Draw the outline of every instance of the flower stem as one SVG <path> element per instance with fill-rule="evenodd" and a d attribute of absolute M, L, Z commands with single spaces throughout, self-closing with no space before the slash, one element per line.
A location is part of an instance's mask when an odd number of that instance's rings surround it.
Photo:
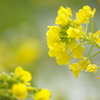
<path fill-rule="evenodd" d="M 91 44 L 95 46 L 100 49 L 100 43 L 98 43 L 92 38 L 83 34 L 82 33 L 83 37 L 82 38 L 87 41 Z"/>
<path fill-rule="evenodd" d="M 99 51 L 93 55 L 85 60 L 82 64 L 79 65 L 82 65 L 83 64 L 87 61 L 95 56 L 100 53 L 100 51 Z"/>
<path fill-rule="evenodd" d="M 100 53 L 100 51 L 99 51 L 96 53 L 87 59 L 90 59 Z"/>
<path fill-rule="evenodd" d="M 91 31 L 93 34 L 93 18 L 91 18 Z"/>
<path fill-rule="evenodd" d="M 88 53 L 88 58 L 90 54 L 90 53 L 92 50 L 94 46 L 95 45 L 92 45 Z"/>
<path fill-rule="evenodd" d="M 88 30 L 88 23 L 86 23 L 86 27 L 85 31 L 87 34 Z"/>

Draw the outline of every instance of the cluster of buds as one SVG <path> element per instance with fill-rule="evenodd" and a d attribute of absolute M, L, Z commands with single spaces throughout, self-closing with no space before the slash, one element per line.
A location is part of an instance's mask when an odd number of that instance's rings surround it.
<path fill-rule="evenodd" d="M 27 98 L 31 98 L 31 100 L 50 100 L 50 95 L 51 97 L 50 91 L 48 89 L 44 89 L 38 88 L 31 86 L 31 83 L 29 82 L 32 78 L 31 74 L 27 71 L 25 70 L 21 67 L 18 67 L 14 70 L 16 71 L 9 74 L 11 75 L 9 75 L 5 73 L 0 74 L 0 100 L 25 100 Z"/>
<path fill-rule="evenodd" d="M 49 50 L 48 54 L 49 54 L 50 57 L 55 57 L 58 64 L 60 65 L 64 65 L 68 64 L 69 67 L 72 72 L 75 76 L 77 78 L 81 70 L 84 70 L 88 72 L 92 72 L 96 73 L 98 68 L 100 68 L 96 65 L 91 63 L 90 59 L 97 55 L 98 54 L 100 54 L 100 39 L 99 34 L 100 36 L 100 31 L 98 31 L 94 33 L 92 31 L 90 32 L 87 31 L 87 27 L 91 20 L 89 20 L 93 18 L 96 11 L 95 7 L 93 10 L 87 5 L 86 5 L 76 13 L 76 18 L 75 20 L 71 18 L 72 16 L 72 11 L 71 9 L 67 7 L 65 8 L 61 6 L 59 10 L 58 11 L 58 15 L 55 20 L 56 25 L 54 26 L 48 26 L 49 29 L 46 34 L 47 36 L 47 43 Z M 91 45 L 89 52 L 87 57 L 83 55 L 83 51 L 86 49 L 85 46 L 86 45 Z M 98 50 L 99 51 L 92 55 L 89 53 L 91 52 L 93 47 L 96 47 Z M 73 58 L 77 60 L 77 63 L 71 63 L 71 59 Z M 84 32 L 83 24 L 87 25 L 86 26 L 86 28 Z"/>

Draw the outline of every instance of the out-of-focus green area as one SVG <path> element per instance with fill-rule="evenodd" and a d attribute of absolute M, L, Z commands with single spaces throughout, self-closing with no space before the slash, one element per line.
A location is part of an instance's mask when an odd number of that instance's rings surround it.
<path fill-rule="evenodd" d="M 92 8 L 96 8 L 97 10 L 94 19 L 94 31 L 96 31 L 100 29 L 100 24 L 99 20 L 100 16 L 100 0 L 0 0 L 0 72 L 6 72 L 13 71 L 17 66 L 21 66 L 25 69 L 31 72 L 33 76 L 33 79 L 32 84 L 36 84 L 34 85 L 40 87 L 45 88 L 49 88 L 47 89 L 51 90 L 52 96 L 52 100 L 99 100 L 100 96 L 100 80 L 97 79 L 98 76 L 100 76 L 100 71 L 98 71 L 97 75 L 93 75 L 93 73 L 84 73 L 86 72 L 80 73 L 78 80 L 77 78 L 76 80 L 70 71 L 67 66 L 60 66 L 56 64 L 56 60 L 54 58 L 50 58 L 48 55 L 48 50 L 46 42 L 46 31 L 48 30 L 47 26 L 50 26 L 55 25 L 55 19 L 57 15 L 57 10 L 58 10 L 60 6 L 69 7 L 72 9 L 74 15 L 72 16 L 75 16 L 75 12 L 76 12 L 85 5 L 89 5 Z M 93 59 L 91 59 L 92 62 L 97 64 L 99 67 L 100 63 L 100 55 L 98 56 L 97 56 Z"/>

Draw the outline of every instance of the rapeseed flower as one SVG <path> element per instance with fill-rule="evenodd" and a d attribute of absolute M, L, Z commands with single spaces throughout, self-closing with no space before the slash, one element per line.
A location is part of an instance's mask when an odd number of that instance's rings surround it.
<path fill-rule="evenodd" d="M 69 67 L 74 75 L 75 75 L 76 79 L 78 77 L 79 73 L 81 70 L 81 68 L 78 63 L 72 63 L 74 64 L 70 64 Z"/>
<path fill-rule="evenodd" d="M 60 25 L 61 26 L 67 25 L 69 21 L 69 17 L 64 15 L 59 15 L 56 19 L 56 24 Z"/>
<path fill-rule="evenodd" d="M 62 55 L 56 58 L 58 64 L 60 65 L 69 64 L 71 57 L 68 53 L 67 51 L 64 51 L 60 54 Z"/>
<path fill-rule="evenodd" d="M 20 83 L 17 84 L 14 84 L 11 89 L 12 94 L 16 97 L 20 99 L 23 99 L 27 97 L 27 91 L 28 93 L 27 88 L 25 85 L 26 84 Z"/>
<path fill-rule="evenodd" d="M 34 100 L 50 100 L 51 94 L 49 90 L 45 89 L 42 89 L 38 91 L 34 94 Z"/>
<path fill-rule="evenodd" d="M 84 51 L 85 47 L 83 47 L 79 45 L 80 46 L 76 46 L 73 51 L 71 51 L 74 56 L 74 58 L 79 59 L 81 59 L 83 54 L 83 49 Z"/>
<path fill-rule="evenodd" d="M 97 71 L 97 67 L 98 69 L 97 65 L 93 64 L 89 64 L 86 69 L 86 71 L 90 72 L 94 72 L 94 75 Z"/>
<path fill-rule="evenodd" d="M 67 51 L 66 47 L 65 49 L 65 44 L 64 43 L 58 44 L 60 43 L 55 43 L 53 48 L 50 48 L 49 52 L 49 56 L 54 57 L 56 57 L 57 62 L 59 65 L 68 64 L 69 62 L 71 57 Z"/>
<path fill-rule="evenodd" d="M 54 43 L 59 42 L 60 38 L 59 37 L 60 28 L 57 26 L 47 26 L 51 29 L 48 31 L 47 32 L 47 38 L 48 36 L 47 40 L 48 46 L 49 48 L 53 46 Z"/>
<path fill-rule="evenodd" d="M 61 26 L 68 25 L 68 23 L 71 19 L 69 18 L 72 16 L 72 12 L 70 8 L 67 7 L 65 8 L 61 6 L 59 10 L 58 11 L 58 16 L 56 18 L 56 22 L 55 23 Z"/>
<path fill-rule="evenodd" d="M 62 65 L 69 64 L 69 68 L 70 68 L 72 72 L 75 76 L 77 78 L 80 71 L 82 70 L 86 70 L 87 66 L 91 64 L 90 59 L 96 55 L 100 53 L 100 51 L 96 53 L 91 56 L 90 57 L 90 53 L 92 49 L 92 47 L 96 46 L 96 47 L 100 49 L 100 31 L 97 31 L 97 32 L 93 34 L 92 32 L 88 33 L 87 32 L 87 26 L 84 32 L 84 30 L 82 25 L 81 25 L 82 23 L 87 24 L 85 23 L 90 23 L 90 18 L 93 18 L 96 11 L 95 7 L 93 10 L 87 5 L 85 6 L 83 6 L 83 8 L 79 10 L 76 14 L 76 18 L 75 20 L 71 18 L 72 16 L 72 11 L 71 9 L 67 7 L 65 8 L 61 6 L 59 10 L 58 11 L 58 16 L 56 17 L 55 24 L 56 22 L 57 26 L 49 26 L 49 30 L 47 32 L 47 43 L 49 50 L 48 54 L 49 54 L 50 57 L 55 57 L 56 59 L 57 64 Z M 92 46 L 89 51 L 87 55 L 89 56 L 85 57 L 84 56 L 84 50 L 86 49 L 84 45 L 88 45 L 86 44 L 92 44 Z M 77 61 L 79 62 L 75 63 L 70 64 L 70 62 L 72 58 L 79 60 Z"/>
<path fill-rule="evenodd" d="M 91 63 L 88 59 L 87 61 L 88 58 L 83 57 L 82 60 L 78 61 L 79 65 L 81 66 L 81 70 L 85 70 L 90 63 L 91 65 Z"/>
<path fill-rule="evenodd" d="M 95 42 L 100 43 L 100 30 L 98 31 L 97 32 L 93 34 L 94 33 L 89 33 L 89 35 Z"/>
<path fill-rule="evenodd" d="M 72 10 L 71 9 L 67 7 L 65 9 L 62 5 L 60 8 L 60 10 L 58 10 L 58 15 L 65 15 L 71 17 L 72 15 Z"/>
<path fill-rule="evenodd" d="M 80 30 L 79 30 L 75 28 L 69 27 L 69 29 L 67 31 L 68 37 L 75 38 L 79 36 L 80 36 Z"/>
<path fill-rule="evenodd" d="M 23 69 L 23 68 L 19 66 L 19 68 L 18 66 L 15 70 L 15 74 L 21 78 L 24 83 L 25 81 L 25 84 L 31 84 L 29 83 L 28 83 L 32 78 L 31 74 L 27 71 Z"/>
<path fill-rule="evenodd" d="M 30 73 L 27 71 L 23 69 L 21 68 L 23 67 L 18 67 L 15 69 L 15 73 L 13 72 L 12 71 L 9 75 L 5 73 L 0 74 L 0 100 L 26 100 L 27 98 L 28 97 L 29 97 L 33 100 L 34 97 L 35 99 L 36 100 L 50 100 L 50 95 L 51 97 L 50 91 L 46 89 L 40 89 L 39 87 L 39 89 L 28 84 L 26 84 L 26 80 L 27 81 L 31 80 Z M 24 75 L 25 74 L 27 75 Z"/>
<path fill-rule="evenodd" d="M 89 19 L 93 17 L 94 17 L 94 15 L 96 11 L 95 7 L 93 10 L 88 6 L 86 5 L 87 6 L 83 6 L 83 8 L 79 10 L 76 14 L 76 16 L 77 20 L 76 20 L 78 24 L 85 23 L 89 23 L 90 22 Z"/>

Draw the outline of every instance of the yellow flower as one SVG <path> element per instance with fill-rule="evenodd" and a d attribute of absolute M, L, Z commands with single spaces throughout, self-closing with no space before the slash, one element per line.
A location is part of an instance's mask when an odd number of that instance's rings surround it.
<path fill-rule="evenodd" d="M 34 100 L 50 100 L 51 94 L 49 90 L 45 89 L 42 89 L 40 90 L 34 94 Z"/>
<path fill-rule="evenodd" d="M 78 62 L 81 67 L 81 70 L 87 69 L 85 68 L 90 64 L 92 63 L 88 60 L 86 59 L 88 58 L 83 57 L 83 60 L 81 60 Z"/>
<path fill-rule="evenodd" d="M 18 67 L 15 69 L 15 73 L 18 77 L 19 75 L 23 81 L 26 82 L 30 81 L 32 78 L 31 74 L 27 71 L 23 70 L 22 67 Z"/>
<path fill-rule="evenodd" d="M 25 64 L 27 64 L 31 62 L 36 61 L 38 57 L 40 48 L 38 47 L 40 47 L 39 44 L 38 40 L 34 39 L 35 40 L 28 39 L 30 40 L 27 40 L 23 43 L 21 44 L 17 51 L 16 58 L 15 57 L 15 62 L 20 65 Z"/>
<path fill-rule="evenodd" d="M 75 76 L 77 78 L 79 73 L 81 69 L 81 68 L 78 63 L 72 63 L 74 64 L 70 64 L 69 67 L 70 68 L 72 72 Z"/>
<path fill-rule="evenodd" d="M 67 7 L 65 8 L 61 6 L 59 10 L 58 11 L 58 16 L 56 18 L 56 24 L 60 25 L 61 26 L 67 25 L 70 20 L 69 16 L 70 18 L 72 16 L 72 12 L 70 8 Z"/>
<path fill-rule="evenodd" d="M 61 26 L 67 25 L 69 21 L 69 17 L 64 15 L 58 15 L 60 16 L 56 17 L 56 22 L 55 23 Z"/>
<path fill-rule="evenodd" d="M 90 72 L 94 72 L 94 75 L 97 71 L 97 65 L 93 64 L 89 64 L 86 69 L 88 69 L 86 71 Z"/>
<path fill-rule="evenodd" d="M 80 36 L 80 30 L 79 30 L 75 28 L 70 27 L 67 31 L 66 31 L 68 35 L 68 37 L 75 38 L 76 38 Z"/>
<path fill-rule="evenodd" d="M 64 45 L 63 44 L 55 43 L 54 44 L 52 48 L 50 48 L 49 52 L 48 52 L 50 57 L 58 57 L 62 54 L 59 52 L 62 52 L 62 50 L 64 47 Z"/>
<path fill-rule="evenodd" d="M 70 51 L 74 51 L 72 50 L 75 49 L 77 44 L 77 41 L 75 40 L 71 43 L 70 43 L 69 47 Z"/>
<path fill-rule="evenodd" d="M 89 36 L 94 39 L 97 43 L 100 43 L 100 30 L 98 31 L 94 34 L 93 33 L 89 33 Z"/>
<path fill-rule="evenodd" d="M 55 57 L 55 55 L 54 48 L 50 48 L 48 54 L 50 57 Z"/>
<path fill-rule="evenodd" d="M 68 53 L 66 47 L 65 49 L 65 44 L 63 43 L 55 43 L 53 47 L 51 48 L 50 48 L 49 52 L 49 56 L 52 57 L 56 57 L 57 62 L 59 65 L 68 64 L 70 60 L 71 57 Z"/>
<path fill-rule="evenodd" d="M 96 11 L 95 7 L 93 10 L 88 6 L 86 5 L 87 6 L 82 6 L 84 7 L 77 12 L 79 13 L 76 13 L 76 15 L 77 21 L 76 19 L 77 23 L 81 24 L 82 23 L 89 23 L 89 18 L 94 17 L 94 15 Z"/>
<path fill-rule="evenodd" d="M 74 56 L 74 58 L 79 59 L 83 58 L 82 57 L 83 51 L 85 48 L 86 47 L 78 46 L 74 46 L 76 47 L 72 50 L 71 51 Z"/>
<path fill-rule="evenodd" d="M 87 5 L 85 6 L 83 6 L 83 10 L 87 12 L 86 13 L 89 18 L 94 17 L 94 15 L 96 11 L 95 7 L 93 10 Z"/>
<path fill-rule="evenodd" d="M 71 57 L 68 53 L 67 51 L 63 51 L 61 55 L 62 56 L 57 57 L 56 59 L 58 64 L 60 65 L 69 64 Z"/>
<path fill-rule="evenodd" d="M 58 11 L 58 15 L 65 15 L 71 17 L 72 15 L 72 10 L 71 9 L 67 7 L 65 9 L 62 5 Z"/>
<path fill-rule="evenodd" d="M 60 39 L 59 38 L 60 28 L 56 26 L 47 26 L 51 29 L 49 30 L 48 30 L 46 34 L 47 36 L 47 43 L 49 48 L 51 48 L 56 41 L 57 43 Z"/>
<path fill-rule="evenodd" d="M 18 84 L 14 84 L 11 89 L 12 93 L 15 97 L 17 97 L 21 99 L 23 99 L 27 97 L 27 88 L 24 84 L 20 83 Z"/>

